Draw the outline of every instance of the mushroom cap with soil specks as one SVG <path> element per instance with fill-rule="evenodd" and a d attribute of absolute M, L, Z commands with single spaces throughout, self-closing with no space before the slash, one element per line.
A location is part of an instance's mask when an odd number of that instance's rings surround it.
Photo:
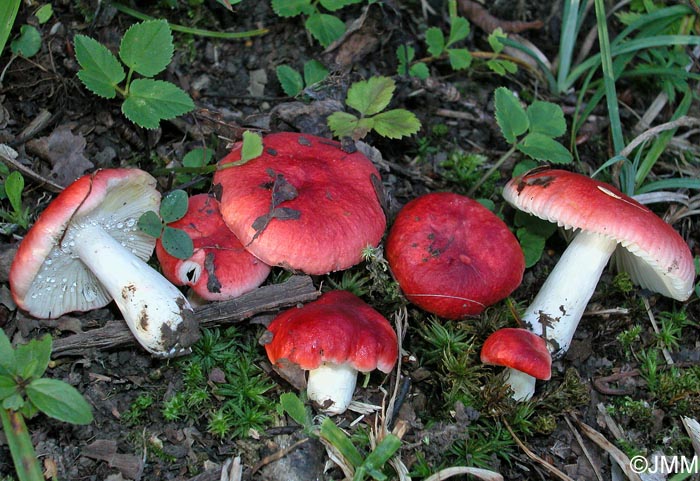
<path fill-rule="evenodd" d="M 188 210 L 184 217 L 168 226 L 180 229 L 187 233 L 193 241 L 194 251 L 190 258 L 183 260 L 170 255 L 164 248 L 160 238 L 156 244 L 156 253 L 165 277 L 175 284 L 189 286 L 204 300 L 222 300 L 235 298 L 254 289 L 263 283 L 270 271 L 270 267 L 249 253 L 224 223 L 219 210 L 218 202 L 212 197 L 206 194 L 199 194 L 190 197 L 188 201 Z"/>
<path fill-rule="evenodd" d="M 491 334 L 483 344 L 480 357 L 482 363 L 507 367 L 523 372 L 538 379 L 547 380 L 551 379 L 551 356 L 544 339 L 525 329 L 517 328 L 502 328 Z"/>
<path fill-rule="evenodd" d="M 327 139 L 298 133 L 278 133 L 265 136 L 263 140 L 264 148 L 262 155 L 238 166 L 229 165 L 241 158 L 241 145 L 236 146 L 220 163 L 214 178 L 215 188 L 219 187 L 221 212 L 225 222 L 251 253 L 268 265 L 278 266 L 311 274 L 322 274 L 348 268 L 360 262 L 364 247 L 378 245 L 386 228 L 386 221 L 378 195 L 381 190 L 381 180 L 377 170 L 369 159 L 359 152 L 348 152 L 343 150 L 340 143 Z"/>
<path fill-rule="evenodd" d="M 407 203 L 398 214 L 386 240 L 386 256 L 392 272 L 406 297 L 420 308 L 445 318 L 456 319 L 481 313 L 484 308 L 508 296 L 521 282 L 525 266 L 523 253 L 517 240 L 504 223 L 494 214 L 475 200 L 453 193 L 442 192 L 426 194 Z"/>

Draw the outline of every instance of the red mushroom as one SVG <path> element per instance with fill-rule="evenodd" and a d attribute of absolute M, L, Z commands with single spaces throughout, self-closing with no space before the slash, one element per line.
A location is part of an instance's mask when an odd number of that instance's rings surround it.
<path fill-rule="evenodd" d="M 518 209 L 555 223 L 561 227 L 578 231 L 532 302 L 523 315 L 522 320 L 536 334 L 543 335 L 555 357 L 563 355 L 568 349 L 584 310 L 595 289 L 601 274 L 612 255 L 619 270 L 627 272 L 633 281 L 643 287 L 678 300 L 686 300 L 692 292 L 695 274 L 692 255 L 685 241 L 672 227 L 643 205 L 611 186 L 579 174 L 561 170 L 535 169 L 511 180 L 504 189 L 503 197 Z"/>
<path fill-rule="evenodd" d="M 198 327 L 191 307 L 180 291 L 146 263 L 153 251 L 155 239 L 138 230 L 137 221 L 144 212 L 159 209 L 160 195 L 155 188 L 155 179 L 139 169 L 106 169 L 81 177 L 59 194 L 40 216 L 24 238 L 12 263 L 9 280 L 13 297 L 18 306 L 39 318 L 55 318 L 67 312 L 92 310 L 104 306 L 113 299 L 136 338 L 145 349 L 156 355 L 165 357 L 183 353 L 198 337 Z"/>
<path fill-rule="evenodd" d="M 358 371 L 367 372 L 377 369 L 386 373 L 390 372 L 397 361 L 398 351 L 397 337 L 389 322 L 378 312 L 349 291 L 329 291 L 301 308 L 292 308 L 278 315 L 267 328 L 273 337 L 264 345 L 270 362 L 277 365 L 284 359 L 309 371 L 307 389 L 308 397 L 323 407 L 327 414 L 340 414 L 346 410 L 352 398 Z"/>
<path fill-rule="evenodd" d="M 220 186 L 221 194 L 220 205 L 224 221 L 250 252 L 267 264 L 302 271 L 308 274 L 322 274 L 347 268 L 360 262 L 362 250 L 368 246 L 377 246 L 382 237 L 387 223 L 375 187 L 381 184 L 378 172 L 369 159 L 359 152 L 350 153 L 343 150 L 338 142 L 308 135 L 292 133 L 279 133 L 265 136 L 262 155 L 239 166 L 230 165 L 240 159 L 241 145 L 236 146 L 222 161 L 214 177 L 214 184 Z"/>
<path fill-rule="evenodd" d="M 163 273 L 173 284 L 190 286 L 203 300 L 223 300 L 237 297 L 258 287 L 267 277 L 271 268 L 246 251 L 240 242 L 224 223 L 219 210 L 218 202 L 212 197 L 206 194 L 198 194 L 189 198 L 188 210 L 185 216 L 169 225 L 174 228 L 182 229 L 193 239 L 194 251 L 190 258 L 183 260 L 170 255 L 164 248 L 160 239 L 156 244 L 156 253 L 162 268 Z"/>
<path fill-rule="evenodd" d="M 550 380 L 551 376 L 551 367 L 552 359 L 546 343 L 541 337 L 525 329 L 517 328 L 503 328 L 491 334 L 483 344 L 481 352 L 481 363 L 508 367 L 507 381 L 513 391 L 513 400 L 527 400 L 534 394 L 534 383 L 532 379 Z"/>
<path fill-rule="evenodd" d="M 392 272 L 408 300 L 425 310 L 445 318 L 456 319 L 481 313 L 485 307 L 505 298 L 520 284 L 524 270 L 524 257 L 518 241 L 499 218 L 475 200 L 457 194 L 444 192 L 424 195 L 407 203 L 398 214 L 386 241 L 386 255 Z"/>

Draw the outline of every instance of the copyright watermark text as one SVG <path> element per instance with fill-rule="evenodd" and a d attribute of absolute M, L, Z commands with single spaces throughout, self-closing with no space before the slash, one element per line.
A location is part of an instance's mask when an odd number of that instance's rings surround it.
<path fill-rule="evenodd" d="M 656 456 L 650 459 L 640 455 L 630 458 L 630 469 L 637 474 L 645 473 L 650 474 L 669 474 L 682 472 L 695 474 L 700 473 L 700 458 L 697 456 L 690 457 L 682 456 Z"/>

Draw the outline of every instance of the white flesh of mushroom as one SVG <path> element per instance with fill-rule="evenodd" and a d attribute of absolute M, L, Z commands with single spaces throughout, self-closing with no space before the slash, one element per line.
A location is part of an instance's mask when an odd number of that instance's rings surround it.
<path fill-rule="evenodd" d="M 340 414 L 346 411 L 352 399 L 356 384 L 357 376 L 357 370 L 353 368 L 350 364 L 337 364 L 324 362 L 317 368 L 309 371 L 307 383 L 307 394 L 310 400 L 314 401 L 322 407 L 329 401 L 332 403 L 327 407 L 322 409 L 326 414 L 333 415 Z"/>

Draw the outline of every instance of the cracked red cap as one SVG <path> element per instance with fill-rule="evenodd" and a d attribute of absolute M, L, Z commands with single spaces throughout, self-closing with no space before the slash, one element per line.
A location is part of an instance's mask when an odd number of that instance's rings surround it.
<path fill-rule="evenodd" d="M 386 256 L 391 269 L 405 296 L 418 307 L 445 318 L 456 319 L 481 313 L 484 308 L 508 296 L 521 283 L 524 270 L 524 256 L 517 240 L 501 220 L 478 202 L 467 197 L 452 193 L 443 192 L 424 195 L 407 203 L 398 214 L 386 242 Z"/>
<path fill-rule="evenodd" d="M 484 343 L 481 352 L 481 363 L 508 367 L 525 373 L 538 379 L 547 380 L 551 379 L 551 356 L 544 339 L 525 329 L 517 328 L 503 328 L 490 335 Z"/>
<path fill-rule="evenodd" d="M 316 369 L 323 363 L 343 364 L 347 363 L 360 372 L 367 372 L 377 369 L 386 373 L 390 372 L 397 361 L 398 353 L 397 336 L 387 319 L 359 298 L 348 291 L 337 290 L 325 293 L 315 301 L 309 303 L 300 308 L 292 308 L 279 314 L 267 328 L 272 334 L 272 340 L 264 346 L 270 362 L 275 364 L 284 358 L 306 370 Z"/>
<path fill-rule="evenodd" d="M 270 267 L 245 250 L 240 242 L 224 223 L 219 210 L 218 202 L 212 197 L 206 194 L 199 194 L 189 198 L 187 212 L 184 217 L 168 226 L 183 230 L 191 237 L 194 245 L 193 255 L 185 260 L 174 257 L 165 250 L 159 238 L 156 245 L 156 253 L 165 277 L 175 284 L 189 286 L 201 297 L 206 300 L 223 300 L 237 297 L 256 288 L 264 282 L 270 271 Z"/>
<path fill-rule="evenodd" d="M 678 300 L 686 300 L 692 292 L 695 275 L 692 255 L 688 246 L 681 236 L 667 223 L 648 208 L 610 185 L 576 173 L 553 169 L 536 169 L 514 178 L 504 187 L 503 197 L 516 208 L 569 229 L 579 229 L 599 234 L 619 242 L 613 255 L 618 269 L 628 273 L 634 282 L 643 287 Z"/>
<path fill-rule="evenodd" d="M 265 263 L 311 274 L 322 274 L 350 267 L 360 262 L 362 249 L 379 244 L 386 226 L 386 221 L 378 196 L 381 185 L 379 173 L 370 160 L 359 152 L 345 152 L 338 142 L 305 134 L 289 133 L 268 134 L 263 140 L 264 148 L 262 155 L 242 165 L 231 167 L 226 165 L 241 159 L 241 145 L 236 146 L 221 162 L 213 183 L 220 186 L 221 195 L 220 204 L 224 221 L 248 250 Z"/>

